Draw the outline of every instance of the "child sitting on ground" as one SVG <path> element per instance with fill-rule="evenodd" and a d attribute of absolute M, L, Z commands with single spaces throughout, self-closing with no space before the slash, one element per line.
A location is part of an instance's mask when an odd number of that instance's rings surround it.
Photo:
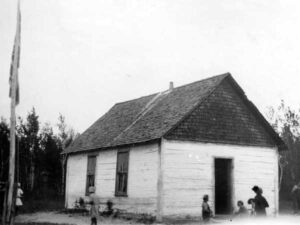
<path fill-rule="evenodd" d="M 234 214 L 239 216 L 242 217 L 246 216 L 248 215 L 248 211 L 244 205 L 243 201 L 239 200 L 237 203 L 238 208 L 239 208 L 237 212 Z"/>

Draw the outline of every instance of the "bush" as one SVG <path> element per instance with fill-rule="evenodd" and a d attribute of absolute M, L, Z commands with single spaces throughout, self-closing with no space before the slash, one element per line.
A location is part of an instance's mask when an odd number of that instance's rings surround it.
<path fill-rule="evenodd" d="M 103 216 L 111 216 L 114 212 L 113 205 L 114 205 L 112 201 L 108 200 L 106 203 L 106 209 L 100 214 Z"/>

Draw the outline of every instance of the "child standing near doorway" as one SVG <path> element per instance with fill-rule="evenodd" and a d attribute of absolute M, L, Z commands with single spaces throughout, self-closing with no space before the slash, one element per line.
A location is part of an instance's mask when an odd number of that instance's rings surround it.
<path fill-rule="evenodd" d="M 203 197 L 202 210 L 202 216 L 203 220 L 205 223 L 209 222 L 210 219 L 212 215 L 212 212 L 208 203 L 209 197 L 208 195 L 204 195 Z"/>

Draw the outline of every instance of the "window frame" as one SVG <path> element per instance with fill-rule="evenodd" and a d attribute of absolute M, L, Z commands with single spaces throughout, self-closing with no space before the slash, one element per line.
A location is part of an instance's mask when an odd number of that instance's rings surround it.
<path fill-rule="evenodd" d="M 94 186 L 95 188 L 96 180 L 96 172 L 97 158 L 98 154 L 89 154 L 87 157 L 87 163 L 86 178 L 86 182 L 85 195 L 88 196 L 89 196 L 90 192 L 89 194 L 89 187 L 92 187 L 90 186 L 89 185 L 89 176 L 93 176 L 93 180 Z M 90 158 L 95 158 L 95 161 L 93 169 L 93 173 L 88 173 L 90 172 L 89 169 L 89 162 Z"/>
<path fill-rule="evenodd" d="M 115 183 L 115 196 L 118 197 L 128 197 L 128 186 L 129 168 L 129 161 L 130 149 L 128 148 L 124 149 L 119 149 L 117 152 L 116 170 Z M 125 172 L 120 172 L 118 171 L 119 165 L 119 155 L 121 154 L 127 154 L 127 171 Z M 126 174 L 126 191 L 124 192 L 118 190 L 119 184 L 119 174 L 121 173 Z"/>

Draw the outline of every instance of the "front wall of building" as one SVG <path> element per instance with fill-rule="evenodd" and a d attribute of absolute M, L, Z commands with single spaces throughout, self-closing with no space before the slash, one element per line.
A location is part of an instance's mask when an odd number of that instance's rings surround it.
<path fill-rule="evenodd" d="M 197 217 L 201 216 L 201 210 L 202 198 L 204 194 L 208 194 L 210 198 L 210 205 L 214 210 L 214 158 L 231 158 L 233 161 L 233 197 L 232 201 L 236 207 L 237 200 L 242 200 L 248 209 L 247 200 L 256 196 L 251 189 L 255 184 L 263 188 L 263 194 L 266 198 L 270 206 L 267 210 L 267 214 L 275 214 L 278 209 L 278 154 L 276 148 L 238 146 L 234 145 L 210 144 L 191 142 L 170 141 L 164 140 L 162 144 L 162 151 L 163 157 L 162 161 L 163 173 L 163 216 L 184 217 L 188 215 L 193 217 Z"/>
<path fill-rule="evenodd" d="M 158 144 L 148 144 L 150 145 L 139 146 L 130 148 L 129 157 L 128 184 L 127 191 L 128 197 L 115 197 L 115 183 L 116 175 L 117 149 L 113 149 L 105 151 L 98 152 L 97 155 L 95 177 L 95 181 L 96 195 L 102 204 L 108 200 L 112 200 L 117 208 L 125 210 L 129 212 L 156 214 L 157 185 L 158 163 Z M 66 199 L 68 208 L 72 208 L 76 199 L 80 197 L 85 197 L 87 162 L 87 154 L 68 156 L 67 188 L 67 195 Z M 105 203 L 100 206 L 105 208 Z"/>

